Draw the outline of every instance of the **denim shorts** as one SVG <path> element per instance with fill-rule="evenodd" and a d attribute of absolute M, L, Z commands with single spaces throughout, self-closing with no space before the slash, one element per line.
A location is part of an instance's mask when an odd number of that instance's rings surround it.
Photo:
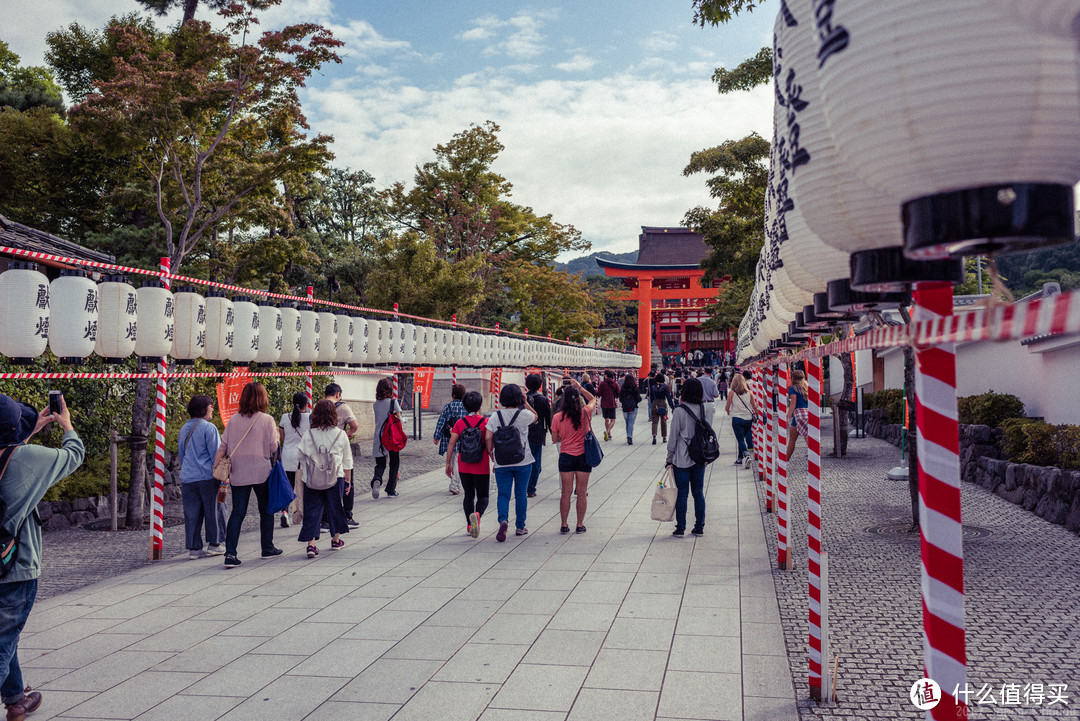
<path fill-rule="evenodd" d="M 590 473 L 593 468 L 585 463 L 585 454 L 577 455 L 571 455 L 564 453 L 560 453 L 558 460 L 558 470 L 563 473 L 576 472 Z"/>

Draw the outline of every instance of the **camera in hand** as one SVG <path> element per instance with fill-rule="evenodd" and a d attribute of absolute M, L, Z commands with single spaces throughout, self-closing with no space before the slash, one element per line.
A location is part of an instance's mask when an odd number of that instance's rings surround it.
<path fill-rule="evenodd" d="M 48 395 L 49 401 L 49 409 L 51 414 L 56 415 L 60 415 L 63 411 L 62 392 L 58 390 L 50 390 Z"/>

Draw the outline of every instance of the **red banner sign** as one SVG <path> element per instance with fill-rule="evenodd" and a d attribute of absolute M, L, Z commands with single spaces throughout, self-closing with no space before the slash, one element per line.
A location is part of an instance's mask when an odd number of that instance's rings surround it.
<path fill-rule="evenodd" d="M 219 383 L 216 387 L 219 413 L 223 424 L 227 424 L 231 417 L 238 412 L 240 396 L 245 385 L 252 379 L 246 375 L 226 377 L 223 383 Z M 240 368 L 239 372 L 246 373 L 247 368 Z"/>
<path fill-rule="evenodd" d="M 415 389 L 421 393 L 421 407 L 425 409 L 430 407 L 431 396 L 434 377 L 434 367 L 419 367 L 415 369 Z"/>

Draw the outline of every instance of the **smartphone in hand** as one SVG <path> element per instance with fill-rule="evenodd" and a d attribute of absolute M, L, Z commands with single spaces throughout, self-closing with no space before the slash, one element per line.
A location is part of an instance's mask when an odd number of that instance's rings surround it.
<path fill-rule="evenodd" d="M 50 390 L 48 395 L 49 401 L 49 409 L 51 414 L 56 415 L 60 415 L 63 411 L 62 392 L 58 390 Z"/>

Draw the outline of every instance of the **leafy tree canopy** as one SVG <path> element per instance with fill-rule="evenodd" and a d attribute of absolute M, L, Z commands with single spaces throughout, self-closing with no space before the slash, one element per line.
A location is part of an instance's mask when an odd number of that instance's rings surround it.
<path fill-rule="evenodd" d="M 694 15 L 693 19 L 694 23 L 702 27 L 708 24 L 714 26 L 727 23 L 742 12 L 752 12 L 755 7 L 762 4 L 761 0 L 693 0 Z"/>
<path fill-rule="evenodd" d="M 9 107 L 22 111 L 40 107 L 62 115 L 64 111 L 61 89 L 52 73 L 47 68 L 34 66 L 21 66 L 19 55 L 11 51 L 7 42 L 0 40 L 0 108 Z"/>

